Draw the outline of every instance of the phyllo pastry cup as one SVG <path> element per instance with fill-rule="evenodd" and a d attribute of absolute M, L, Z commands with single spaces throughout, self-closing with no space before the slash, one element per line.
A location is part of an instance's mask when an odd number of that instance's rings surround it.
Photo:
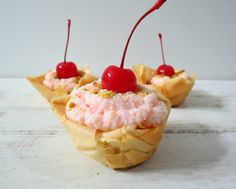
<path fill-rule="evenodd" d="M 144 85 L 161 93 L 170 100 L 172 108 L 181 105 L 185 100 L 194 85 L 195 81 L 195 77 L 185 74 L 187 73 L 183 70 L 179 71 L 175 70 L 175 75 L 169 78 L 167 76 L 163 76 L 157 75 L 156 71 L 153 69 L 146 66 L 142 64 L 138 64 L 140 65 L 136 65 L 132 66 L 132 70 L 133 70 L 136 76 L 138 82 Z M 158 81 L 158 84 L 152 83 L 152 79 L 155 77 L 156 81 Z"/>
<path fill-rule="evenodd" d="M 31 83 L 33 87 L 35 87 L 40 94 L 49 102 L 50 102 L 52 98 L 61 96 L 66 95 L 68 95 L 71 91 L 73 89 L 69 90 L 62 86 L 58 85 L 55 89 L 51 89 L 44 85 L 43 81 L 44 82 L 46 74 L 41 75 L 36 77 L 27 77 L 27 80 Z M 92 82 L 98 79 L 98 78 L 91 73 L 89 69 L 84 68 L 80 68 L 80 71 L 79 69 L 80 76 L 79 76 L 75 78 L 77 87 L 78 86 L 82 86 Z"/>
<path fill-rule="evenodd" d="M 69 95 L 63 97 L 55 98 L 51 101 L 53 110 L 57 116 L 62 122 L 69 133 L 72 139 L 74 144 L 82 153 L 99 162 L 111 168 L 116 169 L 132 167 L 144 162 L 152 156 L 156 150 L 162 138 L 170 110 L 170 104 L 169 100 L 159 93 L 156 93 L 156 97 L 166 105 L 166 113 L 162 120 L 159 124 L 152 125 L 152 127 L 146 128 L 140 125 L 136 128 L 128 127 L 124 125 L 120 128 L 112 130 L 104 131 L 88 127 L 88 126 L 80 124 L 77 122 L 70 120 L 66 115 L 66 105 L 71 98 Z M 145 88 L 145 90 L 150 91 L 149 89 Z"/>

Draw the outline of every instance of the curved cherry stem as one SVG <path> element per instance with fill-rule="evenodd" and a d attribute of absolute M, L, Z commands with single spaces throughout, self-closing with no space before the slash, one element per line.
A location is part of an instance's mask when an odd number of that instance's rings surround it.
<path fill-rule="evenodd" d="M 145 13 L 138 21 L 135 25 L 131 32 L 126 44 L 123 54 L 120 66 L 120 68 L 123 68 L 124 67 L 124 63 L 126 55 L 127 50 L 132 36 L 137 27 L 141 22 L 144 18 L 153 12 L 158 9 L 164 4 L 166 0 L 157 0 L 157 1 L 154 6 Z"/>
<path fill-rule="evenodd" d="M 160 40 L 161 50 L 162 56 L 163 64 L 166 65 L 165 61 L 164 52 L 163 43 L 162 39 L 162 35 L 160 32 L 158 35 Z"/>
<path fill-rule="evenodd" d="M 70 31 L 71 21 L 72 20 L 68 19 L 68 30 L 67 39 L 65 51 L 64 57 L 64 61 L 66 64 L 66 60 L 67 52 L 69 43 L 70 35 Z"/>

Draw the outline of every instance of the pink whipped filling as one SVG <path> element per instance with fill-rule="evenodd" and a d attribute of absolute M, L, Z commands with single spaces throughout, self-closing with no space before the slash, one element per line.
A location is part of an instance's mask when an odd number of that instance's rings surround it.
<path fill-rule="evenodd" d="M 154 92 L 148 94 L 144 97 L 131 92 L 123 94 L 119 93 L 109 98 L 105 98 L 89 91 L 100 91 L 100 88 L 90 83 L 78 89 L 72 91 L 70 100 L 66 106 L 66 116 L 70 119 L 80 124 L 85 125 L 92 128 L 101 130 L 105 131 L 120 128 L 124 126 L 132 128 L 136 128 L 140 125 L 147 128 L 155 125 L 160 123 L 167 115 L 167 108 L 164 102 L 158 100 Z"/>
<path fill-rule="evenodd" d="M 70 78 L 66 79 L 61 79 L 57 78 L 57 74 L 55 70 L 53 70 L 49 71 L 45 76 L 45 80 L 44 78 L 43 84 L 48 88 L 52 90 L 54 90 L 59 87 L 63 88 L 64 89 L 68 92 L 71 92 L 74 87 L 75 86 L 77 82 L 77 78 L 75 77 Z"/>
<path fill-rule="evenodd" d="M 153 77 L 150 82 L 152 83 L 150 84 L 158 85 L 158 86 L 162 85 L 167 81 L 171 79 L 173 79 L 167 76 L 157 75 Z M 186 72 L 184 72 L 180 74 L 176 77 L 178 77 L 182 78 L 186 80 L 190 80 L 191 79 L 191 75 L 190 75 Z"/>

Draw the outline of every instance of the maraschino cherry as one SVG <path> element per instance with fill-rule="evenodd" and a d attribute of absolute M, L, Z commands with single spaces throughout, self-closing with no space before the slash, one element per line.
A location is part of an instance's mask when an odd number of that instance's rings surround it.
<path fill-rule="evenodd" d="M 118 67 L 114 65 L 112 65 L 105 69 L 105 70 L 102 76 L 102 88 L 105 89 L 120 93 L 125 93 L 130 91 L 135 92 L 137 89 L 137 83 L 136 78 L 132 70 L 128 69 L 123 69 L 127 50 L 132 36 L 137 27 L 141 22 L 144 18 L 153 12 L 158 9 L 164 4 L 166 0 L 157 0 L 157 1 L 152 8 L 147 11 L 138 21 L 133 28 L 127 41 L 123 54 L 121 62 L 120 67 Z"/>
<path fill-rule="evenodd" d="M 64 62 L 59 63 L 56 68 L 57 73 L 57 77 L 60 79 L 65 79 L 73 77 L 76 77 L 80 75 L 80 74 L 77 69 L 76 64 L 70 61 L 67 62 L 66 60 L 68 45 L 69 44 L 70 32 L 71 21 L 72 20 L 68 19 L 68 30 L 66 46 L 65 51 L 64 58 Z"/>
<path fill-rule="evenodd" d="M 164 52 L 163 48 L 162 35 L 160 32 L 158 35 L 160 40 L 161 48 L 163 63 L 162 65 L 157 68 L 157 74 L 162 75 L 168 76 L 171 77 L 175 74 L 174 68 L 172 66 L 168 65 L 165 63 Z"/>

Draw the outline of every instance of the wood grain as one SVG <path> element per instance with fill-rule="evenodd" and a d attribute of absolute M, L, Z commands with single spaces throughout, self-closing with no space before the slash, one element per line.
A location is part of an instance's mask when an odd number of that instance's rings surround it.
<path fill-rule="evenodd" d="M 179 108 L 172 109 L 166 132 L 157 153 L 147 162 L 134 168 L 121 171 L 114 171 L 84 156 L 75 149 L 66 131 L 58 120 L 54 116 L 48 104 L 25 80 L 19 79 L 0 79 L 0 188 L 37 188 L 126 188 L 130 187 L 141 188 L 147 187 L 154 188 L 236 188 L 236 85 L 236 81 L 198 81 L 187 101 Z"/>

